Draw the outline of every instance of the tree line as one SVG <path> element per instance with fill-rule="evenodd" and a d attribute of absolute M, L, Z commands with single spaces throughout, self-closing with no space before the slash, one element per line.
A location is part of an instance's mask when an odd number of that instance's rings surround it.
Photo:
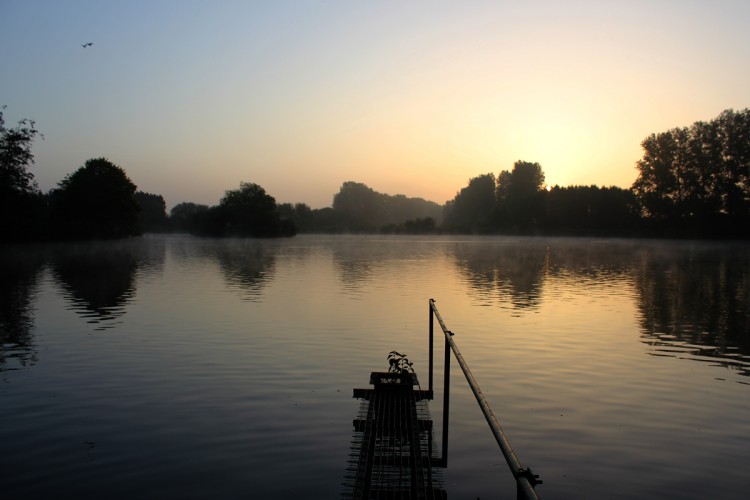
<path fill-rule="evenodd" d="M 543 170 L 539 164 L 518 160 L 510 171 L 504 170 L 497 177 L 489 173 L 470 179 L 468 186 L 459 191 L 454 198 L 445 205 L 444 230 L 451 232 L 483 234 L 605 236 L 638 236 L 641 221 L 637 201 L 631 190 L 616 187 L 578 186 L 545 188 Z"/>
<path fill-rule="evenodd" d="M 642 141 L 643 156 L 637 163 L 638 176 L 631 188 L 580 186 L 545 188 L 543 170 L 538 163 L 517 161 L 511 171 L 504 170 L 496 177 L 491 173 L 475 177 L 446 204 L 443 229 L 447 231 L 477 233 L 716 238 L 747 239 L 750 235 L 750 110 L 736 111 L 730 109 L 708 122 L 699 121 L 690 126 L 650 135 Z"/>
<path fill-rule="evenodd" d="M 33 164 L 32 143 L 41 135 L 32 120 L 21 120 L 15 128 L 6 128 L 2 113 L 0 107 L 0 242 L 57 239 L 117 238 L 149 232 L 179 231 L 214 237 L 237 236 L 263 237 L 290 236 L 300 232 L 464 233 L 479 234 L 748 238 L 750 227 L 750 111 L 726 110 L 713 120 L 650 135 L 642 141 L 643 156 L 637 163 L 638 177 L 630 188 L 587 186 L 547 187 L 541 164 L 519 160 L 508 170 L 475 176 L 445 206 L 419 198 L 380 193 L 361 183 L 344 181 L 330 208 L 312 209 L 304 203 L 279 203 L 257 184 L 242 181 L 238 189 L 228 190 L 215 207 L 189 202 L 177 203 L 168 214 L 163 196 L 139 191 L 122 168 L 104 158 L 91 159 L 46 194 L 40 192 L 28 167 Z"/>
<path fill-rule="evenodd" d="M 334 194 L 332 206 L 315 210 L 304 203 L 276 203 L 275 210 L 283 224 L 295 228 L 298 232 L 315 233 L 370 233 L 374 232 L 411 233 L 434 232 L 437 228 L 442 216 L 442 205 L 419 198 L 411 198 L 404 195 L 391 195 L 380 193 L 361 183 L 349 181 L 343 183 L 338 193 Z M 200 233 L 202 224 L 210 210 L 208 206 L 184 201 L 171 209 L 169 219 L 172 228 L 177 231 Z"/>
<path fill-rule="evenodd" d="M 33 164 L 32 143 L 41 135 L 32 120 L 22 119 L 15 128 L 6 128 L 2 108 L 0 110 L 0 243 L 24 241 L 108 239 L 138 235 L 147 232 L 172 230 L 176 224 L 166 215 L 166 203 L 161 195 L 141 192 L 128 176 L 124 169 L 105 158 L 89 159 L 82 166 L 61 180 L 55 188 L 46 193 L 41 193 L 28 167 Z M 230 236 L 273 237 L 294 235 L 297 229 L 291 221 L 283 219 L 277 209 L 275 199 L 256 183 L 241 183 L 238 189 L 228 190 L 218 204 L 194 214 L 190 229 L 197 234 L 220 237 Z"/>
<path fill-rule="evenodd" d="M 637 163 L 639 175 L 632 188 L 639 203 L 643 217 L 655 226 L 697 236 L 734 236 L 747 237 L 750 224 L 750 109 L 737 112 L 730 109 L 723 112 L 716 118 L 708 122 L 696 122 L 691 127 L 675 128 L 661 133 L 649 135 L 642 143 L 644 155 Z"/>

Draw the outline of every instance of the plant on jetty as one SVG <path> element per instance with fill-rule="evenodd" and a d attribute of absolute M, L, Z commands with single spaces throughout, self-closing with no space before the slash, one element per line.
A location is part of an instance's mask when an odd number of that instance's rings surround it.
<path fill-rule="evenodd" d="M 387 357 L 389 364 L 389 373 L 395 373 L 399 374 L 414 373 L 413 363 L 409 361 L 406 354 L 402 354 L 396 351 L 391 351 Z"/>

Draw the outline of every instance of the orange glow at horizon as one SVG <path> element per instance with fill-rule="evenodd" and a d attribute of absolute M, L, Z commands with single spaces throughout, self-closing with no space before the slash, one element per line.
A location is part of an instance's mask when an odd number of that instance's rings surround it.
<path fill-rule="evenodd" d="M 212 204 L 242 181 L 258 183 L 280 202 L 304 202 L 314 208 L 328 207 L 343 181 L 361 181 L 377 191 L 423 198 L 440 203 L 450 200 L 474 176 L 511 169 L 517 159 L 541 164 L 548 185 L 588 185 L 630 187 L 635 180 L 641 141 L 649 134 L 714 118 L 727 108 L 747 109 L 750 67 L 736 63 L 750 58 L 749 4 L 724 5 L 721 9 L 707 3 L 653 4 L 638 1 L 624 4 L 538 2 L 532 5 L 506 2 L 432 5 L 332 3 L 304 7 L 235 3 L 177 9 L 134 1 L 126 6 L 103 4 L 80 17 L 56 2 L 44 2 L 44 10 L 18 4 L 1 21 L 0 46 L 14 46 L 31 31 L 43 34 L 17 49 L 0 78 L 9 107 L 4 118 L 10 124 L 23 117 L 33 118 L 46 138 L 34 145 L 36 164 L 32 170 L 42 190 L 49 190 L 88 159 L 103 156 L 124 168 L 140 190 L 164 195 L 169 207 L 184 201 Z M 96 44 L 82 52 L 78 38 L 82 32 Z M 59 42 L 76 37 L 70 48 Z"/>

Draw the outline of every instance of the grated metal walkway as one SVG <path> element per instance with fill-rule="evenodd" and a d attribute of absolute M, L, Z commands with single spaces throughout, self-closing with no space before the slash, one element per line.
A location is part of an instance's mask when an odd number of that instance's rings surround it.
<path fill-rule="evenodd" d="M 447 499 L 442 482 L 442 467 L 435 448 L 428 402 L 433 394 L 413 387 L 418 386 L 416 375 L 411 373 L 401 374 L 374 372 L 370 378 L 373 389 L 354 389 L 354 397 L 361 400 L 358 416 L 353 422 L 354 433 L 350 458 L 345 479 L 343 497 L 357 499 Z"/>

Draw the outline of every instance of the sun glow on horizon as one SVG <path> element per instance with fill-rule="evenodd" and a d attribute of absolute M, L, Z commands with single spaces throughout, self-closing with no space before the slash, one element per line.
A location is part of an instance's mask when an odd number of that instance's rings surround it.
<path fill-rule="evenodd" d="M 179 8 L 136 1 L 123 5 L 99 4 L 78 10 L 46 0 L 31 6 L 15 3 L 0 20 L 0 47 L 15 47 L 0 78 L 8 125 L 23 117 L 33 118 L 46 138 L 33 146 L 37 164 L 31 170 L 45 191 L 90 158 L 103 156 L 123 167 L 141 190 L 162 194 L 170 206 L 183 201 L 211 204 L 242 181 L 258 183 L 280 202 L 304 202 L 315 208 L 329 206 L 342 183 L 352 179 L 385 193 L 421 197 L 441 204 L 451 199 L 474 176 L 511 169 L 517 159 L 541 164 L 548 185 L 632 186 L 641 141 L 649 134 L 714 118 L 727 108 L 747 109 L 750 67 L 736 63 L 750 58 L 750 34 L 743 21 L 750 16 L 750 4 L 722 5 L 633 2 L 616 6 L 597 2 L 515 4 L 510 2 L 483 3 L 387 6 L 343 3 L 295 5 L 227 3 Z M 20 46 L 30 32 L 43 34 Z M 82 39 L 96 42 L 82 50 Z"/>

